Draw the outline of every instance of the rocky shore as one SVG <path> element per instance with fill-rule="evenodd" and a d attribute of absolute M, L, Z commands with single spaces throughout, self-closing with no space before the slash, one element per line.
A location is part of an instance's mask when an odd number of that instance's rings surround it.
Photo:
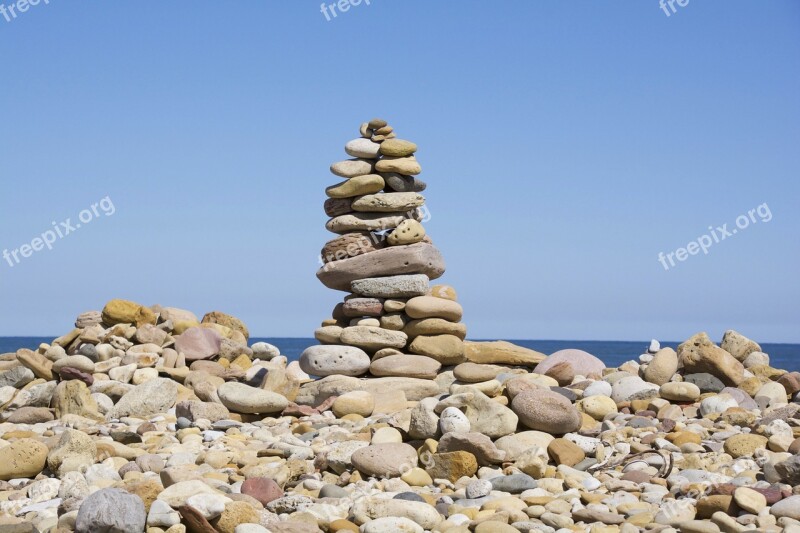
<path fill-rule="evenodd" d="M 367 532 L 642 531 L 685 532 L 800 531 L 800 438 L 799 374 L 774 369 L 756 343 L 730 330 L 719 347 L 701 332 L 674 350 L 653 345 L 637 360 L 613 370 L 588 353 L 569 349 L 548 356 L 507 343 L 465 343 L 464 362 L 451 366 L 434 361 L 384 365 L 389 356 L 364 363 L 343 357 L 337 373 L 316 381 L 266 343 L 247 344 L 248 330 L 242 321 L 218 311 L 198 319 L 188 311 L 113 300 L 102 311 L 80 314 L 72 331 L 35 351 L 23 349 L 0 357 L 0 531 L 261 532 L 363 531 Z"/>
<path fill-rule="evenodd" d="M 717 533 L 800 531 L 800 373 L 775 369 L 757 343 L 731 329 L 717 344 L 700 332 L 673 350 L 653 341 L 639 358 L 612 369 L 584 350 L 564 350 L 548 355 L 506 342 L 470 342 L 455 288 L 430 283 L 444 274 L 444 259 L 421 223 L 424 203 L 416 143 L 398 139 L 386 121 L 376 119 L 360 126 L 360 137 L 345 145 L 351 158 L 330 167 L 343 181 L 326 189 L 327 228 L 338 236 L 323 247 L 319 281 L 347 295 L 315 333 L 319 342 L 291 363 L 274 345 L 250 342 L 248 326 L 240 319 L 217 310 L 199 317 L 187 310 L 111 299 L 102 310 L 79 314 L 71 331 L 38 349 L 0 355 L 0 532 L 297 533 L 361 531 L 367 533 L 639 532 Z"/>

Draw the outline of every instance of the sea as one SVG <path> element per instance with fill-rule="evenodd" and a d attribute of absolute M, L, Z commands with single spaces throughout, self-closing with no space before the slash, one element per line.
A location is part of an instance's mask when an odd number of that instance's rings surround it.
<path fill-rule="evenodd" d="M 617 367 L 627 361 L 634 360 L 647 351 L 650 341 L 598 341 L 540 340 L 510 340 L 509 341 L 524 347 L 530 348 L 545 354 L 550 354 L 563 349 L 579 349 L 595 355 L 610 367 Z M 793 371 L 800 371 L 800 344 L 768 344 L 761 344 L 762 350 L 770 356 L 770 363 L 772 367 Z M 251 338 L 250 343 L 263 341 L 277 346 L 290 361 L 297 360 L 304 349 L 318 343 L 314 338 Z M 35 349 L 42 343 L 49 343 L 56 337 L 0 337 L 0 354 L 16 351 L 21 348 Z M 662 342 L 660 346 L 676 348 L 680 342 Z"/>

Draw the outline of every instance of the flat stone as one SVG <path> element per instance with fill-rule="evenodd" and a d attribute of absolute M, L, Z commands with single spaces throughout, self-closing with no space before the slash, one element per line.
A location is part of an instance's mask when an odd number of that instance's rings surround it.
<path fill-rule="evenodd" d="M 422 206 L 425 202 L 425 198 L 421 194 L 414 192 L 390 192 L 392 193 L 368 194 L 355 198 L 352 203 L 352 210 L 359 212 L 376 212 L 387 213 L 409 211 Z M 382 177 L 380 182 L 384 183 Z"/>
<path fill-rule="evenodd" d="M 429 278 L 423 274 L 417 274 L 415 275 L 403 275 L 363 279 L 352 281 L 351 286 L 351 291 L 364 297 L 380 298 L 410 298 L 426 294 L 429 288 Z"/>
<path fill-rule="evenodd" d="M 392 157 L 386 156 L 378 161 L 375 166 L 375 171 L 383 173 L 397 173 L 405 175 L 416 175 L 420 174 L 422 170 L 420 165 L 414 156 L 402 157 Z"/>
<path fill-rule="evenodd" d="M 343 329 L 340 339 L 342 343 L 360 348 L 367 351 L 372 352 L 385 348 L 404 348 L 408 339 L 406 334 L 400 331 L 393 331 L 377 327 L 359 326 L 348 327 Z"/>
<path fill-rule="evenodd" d="M 514 365 L 534 367 L 543 361 L 547 356 L 534 350 L 529 349 L 504 341 L 482 342 L 475 342 L 467 341 L 464 345 L 464 352 L 467 360 L 474 363 L 485 364 L 493 364 Z"/>
<path fill-rule="evenodd" d="M 277 393 L 249 386 L 243 383 L 231 382 L 226 382 L 216 390 L 222 403 L 225 407 L 234 412 L 241 413 L 258 413 L 263 414 L 278 413 L 284 410 L 288 405 L 288 401 L 284 396 Z"/>
<path fill-rule="evenodd" d="M 518 494 L 528 490 L 534 489 L 538 487 L 536 480 L 526 474 L 515 474 L 511 475 L 494 477 L 490 480 L 493 489 L 514 494 Z"/>
<path fill-rule="evenodd" d="M 436 378 L 441 367 L 441 363 L 429 357 L 415 355 L 399 354 L 385 357 L 372 361 L 370 368 L 370 374 L 381 377 L 388 376 L 397 376 L 431 380 Z"/>
<path fill-rule="evenodd" d="M 405 312 L 413 319 L 439 318 L 453 322 L 457 322 L 461 320 L 463 313 L 463 309 L 459 303 L 450 300 L 428 296 L 421 296 L 410 299 L 406 304 Z"/>
<path fill-rule="evenodd" d="M 338 162 L 331 165 L 330 169 L 333 174 L 345 178 L 353 178 L 359 176 L 370 174 L 372 172 L 374 162 L 369 160 L 361 159 L 352 159 L 349 160 Z"/>
<path fill-rule="evenodd" d="M 364 138 L 358 138 L 348 142 L 345 146 L 346 153 L 351 156 L 357 158 L 376 159 L 380 157 L 381 149 L 381 144 L 373 142 L 371 140 Z"/>
<path fill-rule="evenodd" d="M 379 317 L 384 313 L 383 308 L 383 301 L 377 298 L 352 298 L 347 300 L 343 303 L 342 310 L 345 316 L 350 318 L 373 317 Z"/>
<path fill-rule="evenodd" d="M 347 233 L 328 242 L 323 248 L 321 252 L 321 257 L 324 263 L 328 263 L 354 257 L 378 250 L 384 247 L 384 242 L 380 237 L 367 232 L 356 232 L 352 233 Z"/>
<path fill-rule="evenodd" d="M 395 214 L 376 212 L 356 212 L 335 217 L 329 220 L 325 226 L 328 231 L 341 234 L 355 232 L 379 232 L 396 228 L 405 220 L 419 216 L 418 211 L 414 210 L 407 213 Z"/>
<path fill-rule="evenodd" d="M 328 197 L 337 199 L 346 198 L 352 198 L 375 193 L 380 191 L 385 187 L 385 183 L 382 177 L 376 174 L 367 174 L 351 178 L 339 184 L 331 186 L 326 189 L 326 193 Z"/>
<path fill-rule="evenodd" d="M 303 385 L 295 401 L 299 404 L 316 406 L 333 396 L 337 396 L 355 390 L 362 390 L 372 393 L 376 398 L 376 410 L 378 403 L 378 395 L 390 391 L 404 394 L 408 401 L 416 401 L 439 394 L 439 386 L 435 381 L 422 379 L 399 377 L 385 377 L 363 380 L 352 377 L 340 375 L 331 375 L 322 379 Z"/>
<path fill-rule="evenodd" d="M 317 272 L 317 277 L 326 287 L 337 290 L 350 291 L 352 282 L 357 280 L 382 276 L 390 276 L 404 274 L 424 274 L 430 279 L 437 279 L 444 273 L 445 269 L 444 261 L 438 249 L 430 244 L 418 243 L 414 245 L 391 247 L 328 264 Z"/>
<path fill-rule="evenodd" d="M 475 456 L 479 465 L 484 466 L 501 463 L 505 460 L 506 456 L 505 452 L 497 448 L 490 438 L 481 433 L 473 432 L 464 433 L 453 432 L 443 435 L 439 442 L 438 451 L 442 452 L 463 451 L 469 452 Z"/>
<path fill-rule="evenodd" d="M 426 319 L 413 320 L 409 322 L 404 326 L 403 331 L 411 338 L 424 335 L 426 336 L 449 335 L 457 337 L 462 340 L 466 338 L 467 330 L 466 325 L 462 323 L 449 321 L 441 318 L 424 318 Z"/>
<path fill-rule="evenodd" d="M 413 155 L 417 150 L 417 145 L 412 142 L 396 138 L 394 139 L 386 139 L 380 146 L 380 153 L 385 156 L 396 157 L 407 157 Z"/>

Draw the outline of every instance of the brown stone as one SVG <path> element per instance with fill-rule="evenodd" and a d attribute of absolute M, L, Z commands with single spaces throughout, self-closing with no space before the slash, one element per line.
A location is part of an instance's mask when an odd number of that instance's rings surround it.
<path fill-rule="evenodd" d="M 218 324 L 229 328 L 232 330 L 242 333 L 247 340 L 250 336 L 249 331 L 243 321 L 231 315 L 218 311 L 214 311 L 206 314 L 201 321 L 202 324 Z"/>
<path fill-rule="evenodd" d="M 373 298 L 351 298 L 344 302 L 342 310 L 345 316 L 349 318 L 374 317 L 380 317 L 383 313 L 383 302 L 381 299 Z"/>
<path fill-rule="evenodd" d="M 579 463 L 585 459 L 585 453 L 574 443 L 568 440 L 561 438 L 557 438 L 550 442 L 547 449 L 549 456 L 555 461 L 557 465 L 562 464 L 571 467 Z"/>
<path fill-rule="evenodd" d="M 464 451 L 455 451 L 453 452 L 436 453 L 431 455 L 429 459 L 431 464 L 426 470 L 429 475 L 434 479 L 447 479 L 453 483 L 462 477 L 471 477 L 477 472 L 478 464 L 475 456 L 471 453 Z"/>
<path fill-rule="evenodd" d="M 352 199 L 348 198 L 328 198 L 324 203 L 324 210 L 327 216 L 334 217 L 353 212 L 352 205 Z"/>
<path fill-rule="evenodd" d="M 349 292 L 351 288 L 351 283 L 356 280 L 375 277 L 417 273 L 426 275 L 431 279 L 437 279 L 444 273 L 445 267 L 444 261 L 438 249 L 430 244 L 419 243 L 407 246 L 389 247 L 366 254 L 348 258 L 325 266 L 317 272 L 318 279 L 328 288 Z"/>
<path fill-rule="evenodd" d="M 706 333 L 698 333 L 680 345 L 677 351 L 679 359 L 683 366 L 685 374 L 704 373 L 712 374 L 729 386 L 738 386 L 744 379 L 744 367 L 735 357 L 713 343 Z"/>

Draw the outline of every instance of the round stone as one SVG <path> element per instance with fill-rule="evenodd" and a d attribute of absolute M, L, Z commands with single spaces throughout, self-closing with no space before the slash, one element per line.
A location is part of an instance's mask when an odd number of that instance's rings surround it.
<path fill-rule="evenodd" d="M 398 477 L 404 472 L 417 466 L 418 459 L 416 450 L 410 445 L 402 443 L 389 443 L 372 445 L 356 450 L 351 457 L 352 464 L 360 471 L 368 476 L 383 477 Z"/>
<path fill-rule="evenodd" d="M 374 410 L 375 402 L 373 395 L 371 393 L 363 391 L 351 391 L 336 398 L 333 404 L 332 409 L 335 415 L 340 418 L 350 414 L 357 414 L 364 417 L 370 416 Z"/>
<path fill-rule="evenodd" d="M 426 232 L 422 224 L 418 221 L 411 219 L 407 219 L 397 226 L 387 237 L 387 241 L 390 246 L 405 245 L 421 242 L 426 237 Z"/>
<path fill-rule="evenodd" d="M 664 348 L 657 351 L 653 357 L 652 361 L 648 365 L 644 372 L 644 379 L 649 382 L 659 385 L 667 384 L 678 369 L 678 357 L 676 352 L 671 348 Z"/>
<path fill-rule="evenodd" d="M 513 411 L 518 415 L 521 422 L 530 429 L 561 435 L 575 431 L 581 427 L 581 416 L 575 407 L 563 395 L 544 389 L 529 389 L 521 392 L 513 400 L 511 406 Z"/>
<path fill-rule="evenodd" d="M 693 383 L 683 382 L 670 382 L 662 384 L 659 393 L 662 398 L 672 401 L 685 402 L 693 402 L 699 399 L 701 394 L 699 387 Z"/>
<path fill-rule="evenodd" d="M 440 416 L 439 423 L 440 429 L 443 434 L 454 432 L 459 433 L 468 433 L 471 429 L 471 425 L 469 420 L 461 410 L 455 407 L 447 407 Z"/>
<path fill-rule="evenodd" d="M 76 518 L 75 529 L 76 533 L 90 533 L 102 531 L 144 531 L 147 518 L 144 503 L 141 498 L 124 490 L 115 488 L 106 488 L 93 493 L 86 498 L 81 504 Z"/>

